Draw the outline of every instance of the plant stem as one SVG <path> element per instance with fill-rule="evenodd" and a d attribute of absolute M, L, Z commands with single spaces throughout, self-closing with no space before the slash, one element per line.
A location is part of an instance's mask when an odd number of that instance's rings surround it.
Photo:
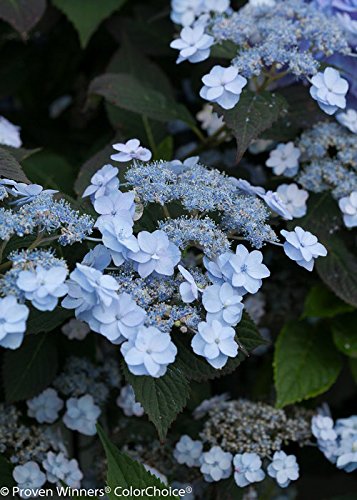
<path fill-rule="evenodd" d="M 148 120 L 147 116 L 142 115 L 142 119 L 146 134 L 148 139 L 149 145 L 155 157 L 157 156 L 157 149 L 155 141 L 150 124 Z"/>

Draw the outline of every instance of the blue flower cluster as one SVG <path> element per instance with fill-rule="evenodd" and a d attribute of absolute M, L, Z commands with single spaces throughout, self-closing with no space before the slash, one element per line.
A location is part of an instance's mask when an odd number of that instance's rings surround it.
<path fill-rule="evenodd" d="M 353 192 L 357 190 L 357 151 L 356 136 L 345 128 L 337 123 L 328 122 L 326 123 L 323 122 L 315 124 L 311 129 L 304 132 L 296 142 L 297 147 L 300 149 L 302 166 L 297 178 L 299 182 L 306 190 L 319 193 L 330 190 L 334 198 L 338 200 L 343 197 L 348 196 Z"/>
<path fill-rule="evenodd" d="M 276 241 L 276 235 L 272 229 L 267 223 L 269 216 L 269 211 L 257 196 L 243 192 L 236 184 L 232 178 L 216 170 L 207 168 L 199 163 L 188 165 L 181 171 L 175 173 L 176 162 L 155 162 L 148 164 L 138 164 L 130 168 L 125 175 L 129 184 L 134 187 L 142 204 L 157 203 L 164 205 L 174 201 L 179 202 L 187 212 L 198 212 L 205 216 L 218 212 L 220 216 L 219 232 L 215 231 L 212 226 L 205 239 L 205 247 L 208 248 L 208 235 L 212 234 L 215 241 L 211 243 L 215 246 L 217 241 L 222 240 L 221 231 L 230 231 L 239 233 L 249 240 L 252 245 L 259 248 L 263 245 L 264 241 Z M 186 236 L 182 232 L 184 219 L 180 219 L 180 232 L 177 242 L 191 240 L 194 227 L 198 228 L 198 222 L 185 222 Z"/>
<path fill-rule="evenodd" d="M 0 207 L 0 240 L 9 240 L 12 236 L 16 235 L 21 237 L 32 234 L 36 231 L 45 238 L 50 235 L 62 245 L 68 245 L 82 241 L 90 234 L 92 230 L 93 222 L 90 216 L 80 214 L 80 212 L 72 209 L 69 203 L 63 199 L 56 200 L 52 197 L 56 191 L 50 190 L 44 190 L 40 185 L 28 185 L 5 179 L 1 179 L 0 184 L 7 192 L 8 197 L 5 200 L 9 207 Z"/>
<path fill-rule="evenodd" d="M 234 42 L 237 46 L 237 55 L 232 62 L 243 76 L 249 78 L 254 75 L 258 76 L 267 68 L 275 67 L 280 70 L 285 70 L 297 76 L 315 74 L 319 68 L 321 55 L 329 56 L 335 53 L 350 53 L 347 40 L 338 22 L 328 17 L 313 5 L 300 0 L 277 0 L 272 7 L 260 7 L 248 4 L 238 11 L 228 16 L 224 14 L 215 18 L 209 28 L 217 43 L 227 40 Z"/>
<path fill-rule="evenodd" d="M 331 417 L 323 413 L 319 413 L 312 418 L 311 428 L 313 434 L 316 438 L 318 447 L 329 461 L 335 464 L 337 468 L 342 469 L 347 472 L 354 472 L 357 468 L 357 414 L 346 418 L 338 419 L 335 423 Z"/>
<path fill-rule="evenodd" d="M 228 67 L 216 65 L 202 79 L 204 84 L 200 93 L 201 97 L 211 102 L 218 103 L 223 109 L 232 109 L 239 101 L 242 90 L 247 83 L 247 79 L 253 79 L 253 88 L 262 85 L 266 88 L 287 75 L 309 80 L 312 85 L 310 93 L 312 97 L 328 115 L 346 107 L 346 95 L 349 85 L 345 79 L 341 78 L 338 71 L 330 67 L 319 73 L 322 59 L 337 54 L 349 55 L 351 51 L 345 31 L 338 20 L 326 15 L 317 5 L 300 0 L 279 0 L 271 2 L 257 2 L 251 1 L 236 11 L 229 8 L 200 10 L 201 1 L 196 7 L 184 2 L 175 3 L 172 19 L 185 25 L 178 38 L 171 43 L 171 47 L 180 51 L 177 63 L 187 60 L 193 64 L 207 59 L 213 46 L 228 42 L 236 46 L 236 53 Z"/>
<path fill-rule="evenodd" d="M 69 291 L 62 302 L 62 307 L 74 310 L 77 319 L 88 324 L 91 330 L 101 335 L 120 348 L 130 371 L 135 375 L 164 376 L 167 366 L 175 361 L 177 349 L 171 339 L 173 328 L 191 336 L 192 350 L 217 369 L 223 368 L 229 359 L 237 356 L 239 345 L 235 328 L 242 318 L 243 306 L 242 295 L 257 293 L 262 285 L 262 280 L 271 274 L 263 262 L 263 254 L 258 250 L 251 251 L 241 243 L 232 251 L 231 246 L 235 239 L 248 239 L 252 245 L 259 248 L 267 242 L 275 242 L 277 237 L 268 223 L 270 213 L 266 205 L 285 216 L 286 207 L 276 194 L 229 177 L 216 170 L 209 170 L 194 158 L 184 161 L 141 163 L 133 152 L 132 163 L 125 172 L 127 192 L 121 191 L 114 175 L 116 168 L 106 165 L 96 173 L 84 195 L 90 195 L 98 216 L 95 227 L 101 237 L 88 239 L 98 243 L 74 269 L 65 285 Z M 157 202 L 166 218 L 158 222 L 158 230 L 145 231 L 145 215 L 138 208 Z M 304 259 L 309 262 L 308 269 L 312 269 L 314 257 L 324 254 L 316 244 L 309 254 L 297 248 L 291 257 L 301 265 Z M 172 208 L 177 212 L 179 203 L 184 214 L 174 218 L 169 217 Z M 119 143 L 115 148 L 124 149 Z"/>

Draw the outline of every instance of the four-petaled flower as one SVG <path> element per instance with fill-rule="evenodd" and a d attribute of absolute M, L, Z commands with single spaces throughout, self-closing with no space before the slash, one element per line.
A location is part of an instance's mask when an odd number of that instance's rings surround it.
<path fill-rule="evenodd" d="M 343 220 L 346 227 L 351 228 L 357 226 L 357 191 L 354 191 L 348 196 L 341 198 L 338 203 L 341 211 L 343 215 Z"/>
<path fill-rule="evenodd" d="M 246 293 L 256 293 L 262 285 L 262 279 L 270 276 L 270 272 L 266 266 L 262 263 L 263 257 L 262 253 L 260 251 L 256 250 L 249 252 L 245 246 L 240 243 L 236 248 L 236 253 L 228 252 L 219 256 L 217 260 L 218 266 L 224 278 L 230 282 L 233 287 L 237 288 L 240 295 L 244 295 Z"/>
<path fill-rule="evenodd" d="M 29 315 L 29 308 L 25 305 L 19 304 L 14 296 L 10 295 L 0 299 L 0 346 L 5 348 L 16 349 L 20 346 L 23 340 L 26 329 L 26 321 Z"/>
<path fill-rule="evenodd" d="M 250 484 L 261 481 L 265 478 L 265 474 L 262 469 L 262 462 L 259 456 L 255 453 L 249 453 L 247 452 L 242 454 L 236 454 L 233 459 L 234 473 L 234 479 L 236 483 L 239 487 L 244 487 Z"/>
<path fill-rule="evenodd" d="M 137 240 L 139 247 L 139 251 L 132 251 L 128 253 L 128 257 L 134 261 L 138 272 L 141 277 L 144 278 L 155 272 L 161 275 L 171 276 L 174 272 L 174 268 L 179 262 L 181 257 L 181 253 L 177 246 L 170 241 L 166 233 L 161 230 L 157 230 L 151 233 L 147 231 L 143 231 L 138 234 Z"/>
<path fill-rule="evenodd" d="M 125 292 L 118 295 L 116 299 L 114 299 L 108 307 L 100 305 L 94 307 L 92 312 L 93 316 L 98 322 L 98 327 L 96 331 L 104 336 L 114 344 L 119 344 L 124 340 L 129 339 L 135 336 L 140 326 L 144 323 L 146 316 L 145 310 L 138 306 L 128 293 Z"/>
<path fill-rule="evenodd" d="M 211 323 L 205 322 L 200 322 L 198 325 L 198 331 L 193 338 L 191 344 L 194 352 L 199 355 L 205 357 L 208 363 L 216 369 L 220 369 L 224 367 L 227 362 L 229 357 L 233 358 L 237 356 L 238 350 L 238 346 L 235 340 L 235 330 L 231 327 L 225 325 L 214 319 Z"/>
<path fill-rule="evenodd" d="M 207 452 L 202 453 L 200 461 L 201 461 L 201 465 L 200 469 L 204 477 L 207 482 L 215 482 L 227 478 L 231 475 L 232 469 L 232 454 L 229 452 L 225 452 L 218 446 L 214 446 Z"/>
<path fill-rule="evenodd" d="M 131 139 L 124 143 L 117 143 L 112 146 L 116 150 L 120 152 L 112 155 L 111 154 L 111 159 L 115 161 L 122 162 L 128 162 L 132 160 L 139 160 L 143 162 L 151 160 L 152 154 L 150 150 L 141 146 L 139 139 Z"/>
<path fill-rule="evenodd" d="M 187 435 L 183 435 L 180 439 L 176 444 L 173 454 L 178 463 L 187 465 L 189 467 L 196 467 L 200 465 L 200 459 L 203 449 L 203 443 L 200 441 L 191 439 L 191 437 Z"/>
<path fill-rule="evenodd" d="M 40 423 L 52 423 L 56 421 L 58 417 L 60 411 L 63 407 L 63 400 L 59 398 L 56 390 L 52 388 L 48 388 L 37 396 L 27 401 L 28 410 L 27 415 L 33 417 Z"/>
<path fill-rule="evenodd" d="M 281 233 L 287 241 L 284 244 L 284 251 L 287 256 L 301 266 L 310 271 L 312 271 L 314 264 L 314 259 L 320 256 L 327 256 L 327 249 L 320 243 L 318 241 L 317 237 L 308 231 L 304 231 L 301 227 L 297 226 L 293 231 L 282 230 Z"/>
<path fill-rule="evenodd" d="M 288 177 L 292 177 L 297 173 L 299 166 L 299 160 L 301 153 L 299 149 L 295 147 L 293 142 L 289 142 L 285 144 L 281 142 L 275 149 L 271 151 L 268 159 L 266 162 L 266 166 L 273 169 L 274 175 L 284 175 Z"/>
<path fill-rule="evenodd" d="M 79 398 L 69 398 L 66 403 L 66 412 L 62 419 L 67 428 L 80 432 L 80 433 L 88 436 L 92 436 L 96 434 L 96 422 L 101 413 L 100 407 L 95 404 L 92 395 L 87 394 Z"/>
<path fill-rule="evenodd" d="M 137 335 L 122 344 L 121 351 L 130 371 L 135 375 L 149 375 L 156 378 L 163 376 L 166 372 L 168 364 L 174 362 L 177 352 L 177 348 L 173 343 L 169 334 L 154 327 L 141 327 Z"/>
<path fill-rule="evenodd" d="M 241 319 L 243 310 L 242 297 L 229 283 L 224 283 L 221 285 L 215 284 L 206 288 L 203 293 L 202 302 L 204 307 L 207 312 L 207 320 L 208 322 L 216 320 L 229 326 L 234 326 L 238 324 Z"/>
<path fill-rule="evenodd" d="M 312 87 L 310 89 L 311 96 L 315 99 L 322 110 L 329 115 L 334 114 L 339 108 L 343 110 L 346 106 L 346 96 L 349 86 L 347 80 L 341 78 L 340 73 L 335 69 L 331 67 L 327 67 L 324 72 L 320 72 L 311 78 Z"/>
<path fill-rule="evenodd" d="M 98 198 L 103 196 L 107 196 L 113 191 L 117 190 L 119 186 L 119 180 L 117 176 L 118 172 L 118 168 L 114 167 L 109 164 L 105 165 L 94 174 L 91 179 L 91 184 L 87 187 L 82 196 L 83 197 L 90 196 L 94 200 Z"/>
<path fill-rule="evenodd" d="M 68 292 L 68 288 L 65 282 L 67 275 L 67 268 L 63 266 L 56 266 L 49 269 L 45 269 L 40 265 L 33 271 L 29 271 L 25 270 L 20 272 L 17 281 L 17 285 L 25 294 L 26 299 L 31 301 L 34 307 L 42 311 L 53 311 L 57 305 L 59 298 L 64 296 Z"/>
<path fill-rule="evenodd" d="M 210 48 L 214 42 L 214 38 L 211 36 L 204 33 L 204 27 L 199 25 L 192 27 L 184 27 L 181 31 L 179 38 L 171 42 L 170 47 L 179 50 L 179 56 L 177 60 L 178 64 L 186 60 L 192 63 L 198 63 L 208 58 L 210 53 Z"/>
<path fill-rule="evenodd" d="M 270 477 L 275 478 L 280 487 L 284 488 L 288 486 L 292 480 L 297 480 L 299 476 L 299 467 L 297 463 L 295 455 L 288 455 L 283 451 L 276 451 L 273 456 L 273 461 L 269 465 L 267 471 Z"/>
<path fill-rule="evenodd" d="M 238 74 L 238 69 L 233 66 L 226 68 L 216 65 L 211 70 L 209 74 L 202 76 L 202 81 L 204 84 L 200 91 L 200 96 L 204 99 L 218 104 L 225 109 L 232 109 L 239 101 L 242 90 L 247 83 L 247 79 Z"/>
<path fill-rule="evenodd" d="M 285 205 L 287 209 L 290 213 L 292 217 L 296 218 L 301 217 L 305 215 L 307 210 L 306 202 L 309 196 L 308 191 L 299 188 L 297 184 L 293 183 L 291 184 L 281 184 L 277 189 L 277 193 Z"/>

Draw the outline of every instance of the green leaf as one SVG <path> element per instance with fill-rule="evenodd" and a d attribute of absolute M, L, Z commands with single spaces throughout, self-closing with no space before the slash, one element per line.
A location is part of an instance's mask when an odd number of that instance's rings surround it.
<path fill-rule="evenodd" d="M 159 91 L 171 99 L 174 95 L 172 86 L 169 79 L 160 66 L 152 61 L 126 39 L 125 38 L 123 44 L 113 56 L 107 68 L 107 73 L 124 74 L 128 74 L 134 77 L 142 83 L 142 84 L 155 90 L 160 89 Z"/>
<path fill-rule="evenodd" d="M 304 318 L 309 317 L 330 318 L 353 310 L 354 308 L 337 298 L 335 294 L 324 286 L 319 284 L 311 288 L 305 300 L 304 309 L 302 316 Z"/>
<path fill-rule="evenodd" d="M 147 376 L 136 376 L 130 373 L 125 364 L 123 364 L 123 368 L 126 380 L 134 389 L 136 400 L 141 403 L 146 413 L 155 426 L 159 435 L 160 439 L 164 439 L 170 426 L 177 416 L 185 407 L 190 395 L 190 388 L 188 380 L 180 367 L 176 363 L 168 366 L 166 374 L 159 378 L 155 378 Z"/>
<path fill-rule="evenodd" d="M 155 160 L 156 159 L 168 160 L 168 161 L 172 160 L 173 156 L 174 142 L 172 136 L 167 136 L 157 147 L 156 156 Z"/>
<path fill-rule="evenodd" d="M 3 380 L 5 392 L 5 398 L 7 402 L 14 402 L 32 398 L 46 388 L 51 383 L 55 376 L 57 371 L 58 360 L 56 346 L 52 337 L 45 334 L 34 335 L 26 336 L 21 347 L 13 351 L 7 350 L 4 355 L 3 362 Z"/>
<path fill-rule="evenodd" d="M 26 39 L 29 31 L 33 28 L 44 14 L 46 7 L 46 0 L 0 0 L 0 19 L 2 19 L 11 25 L 20 35 L 24 39 Z"/>
<path fill-rule="evenodd" d="M 308 88 L 301 85 L 294 85 L 293 87 L 289 85 L 288 87 L 279 89 L 279 94 L 283 96 L 286 100 L 288 105 L 287 110 L 287 114 L 276 122 L 273 127 L 265 131 L 262 136 L 263 138 L 281 142 L 287 142 L 295 139 L 298 134 L 303 130 L 311 127 L 313 124 L 325 119 L 325 115 L 322 111 L 311 98 Z"/>
<path fill-rule="evenodd" d="M 334 320 L 331 325 L 333 336 L 334 341 L 337 348 L 343 353 L 350 357 L 357 358 L 357 312 L 342 316 Z"/>
<path fill-rule="evenodd" d="M 322 328 L 312 327 L 306 322 L 299 323 L 289 323 L 282 329 L 277 340 L 274 357 L 274 376 L 277 395 L 276 407 L 281 407 L 317 396 L 330 388 L 337 378 L 342 366 L 341 358 L 334 346 L 329 332 Z"/>
<path fill-rule="evenodd" d="M 186 378 L 200 382 L 220 377 L 233 372 L 246 357 L 241 350 L 236 358 L 229 359 L 225 367 L 220 370 L 213 368 L 204 358 L 194 354 L 190 345 L 190 339 L 181 335 L 176 335 L 174 344 L 178 345 L 179 350 L 177 358 L 178 365 L 182 370 Z M 240 344 L 249 352 L 253 351 L 257 347 L 265 343 L 255 325 L 245 311 L 242 318 L 236 329 L 236 337 Z"/>
<path fill-rule="evenodd" d="M 64 323 L 68 319 L 73 315 L 73 311 L 67 310 L 59 306 L 53 311 L 47 311 L 43 312 L 33 308 L 30 313 L 27 323 L 26 333 L 31 334 L 35 334 L 49 332 L 53 330 Z"/>
<path fill-rule="evenodd" d="M 107 483 L 111 490 L 108 496 L 110 500 L 116 500 L 120 492 L 120 488 L 144 489 L 149 487 L 156 488 L 160 490 L 167 489 L 167 486 L 161 482 L 158 478 L 147 471 L 142 464 L 132 459 L 127 455 L 119 450 L 109 439 L 101 427 L 97 425 L 98 434 L 102 443 L 106 455 L 108 467 L 107 476 Z M 153 495 L 149 496 L 152 491 L 148 490 L 149 495 L 141 495 L 140 498 L 146 499 L 153 498 Z M 165 494 L 165 498 L 179 498 L 173 495 L 167 496 Z M 138 497 L 130 496 L 125 497 L 131 500 Z"/>
<path fill-rule="evenodd" d="M 5 457 L 0 455 L 0 483 L 1 487 L 4 487 L 11 488 L 16 485 L 16 484 L 12 476 L 12 472 L 14 467 Z"/>
<path fill-rule="evenodd" d="M 102 96 L 110 103 L 122 108 L 148 117 L 158 121 L 167 122 L 171 120 L 181 120 L 192 126 L 195 125 L 195 121 L 191 114 L 183 105 L 168 97 L 161 92 L 153 89 L 142 84 L 139 80 L 129 74 L 109 74 L 109 73 L 97 77 L 91 83 L 89 89 L 89 94 L 96 94 Z"/>
<path fill-rule="evenodd" d="M 23 171 L 21 166 L 12 154 L 6 149 L 0 146 L 0 176 L 11 179 L 20 182 L 30 183 Z"/>
<path fill-rule="evenodd" d="M 37 183 L 48 189 L 56 189 L 62 192 L 72 193 L 73 185 L 75 178 L 73 169 L 66 159 L 56 154 L 49 151 L 41 150 L 30 157 L 25 159 L 22 164 L 24 170 L 33 183 Z"/>
<path fill-rule="evenodd" d="M 342 240 L 335 236 L 331 236 L 329 240 L 321 239 L 321 240 L 328 250 L 328 256 L 317 260 L 316 265 L 317 271 L 322 280 L 333 290 L 335 294 L 347 303 L 357 308 L 357 262 L 354 254 L 349 251 Z"/>
<path fill-rule="evenodd" d="M 324 244 L 328 251 L 328 256 L 316 259 L 316 269 L 323 282 L 341 299 L 348 304 L 357 307 L 357 263 L 354 255 L 346 246 L 342 238 L 342 233 L 336 235 L 336 228 L 342 227 L 342 222 L 340 212 L 336 201 L 332 199 L 329 193 L 319 195 L 310 196 L 308 207 L 307 215 L 299 221 L 299 225 L 305 229 L 310 231 L 318 237 L 319 241 Z M 290 227 L 294 226 L 290 222 Z"/>
<path fill-rule="evenodd" d="M 287 112 L 287 104 L 285 99 L 278 94 L 264 92 L 256 94 L 248 90 L 244 90 L 238 103 L 232 110 L 226 110 L 217 105 L 214 106 L 219 114 L 223 115 L 225 123 L 231 131 L 237 142 L 237 162 L 241 159 L 244 153 L 249 146 L 252 140 L 257 138 L 263 131 L 267 129 L 283 114 Z"/>
<path fill-rule="evenodd" d="M 85 47 L 92 36 L 102 22 L 114 12 L 123 6 L 127 0 L 56 0 L 52 0 L 53 4 L 64 13 L 73 24 L 79 35 L 81 46 Z"/>

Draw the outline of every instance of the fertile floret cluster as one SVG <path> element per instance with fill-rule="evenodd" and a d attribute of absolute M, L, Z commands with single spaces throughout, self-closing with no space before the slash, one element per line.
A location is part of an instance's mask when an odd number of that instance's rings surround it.
<path fill-rule="evenodd" d="M 355 135 L 343 127 L 336 123 L 326 123 L 322 122 L 317 124 L 309 130 L 303 133 L 296 143 L 301 152 L 301 170 L 298 176 L 299 182 L 306 190 L 319 193 L 330 190 L 334 198 L 338 200 L 345 196 L 349 196 L 352 192 L 357 190 L 357 147 Z"/>

